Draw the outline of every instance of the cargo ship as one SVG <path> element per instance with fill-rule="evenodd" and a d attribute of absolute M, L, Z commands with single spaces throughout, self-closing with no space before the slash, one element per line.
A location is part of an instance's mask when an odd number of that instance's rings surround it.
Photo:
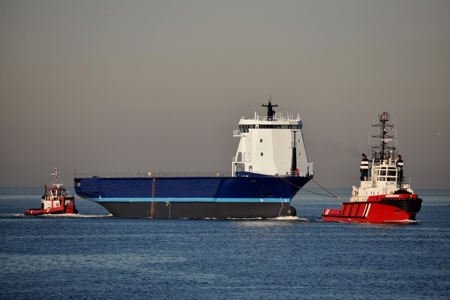
<path fill-rule="evenodd" d="M 371 137 L 379 139 L 379 144 L 372 147 L 372 158 L 370 161 L 365 154 L 362 154 L 360 169 L 360 187 L 353 186 L 350 201 L 343 203 L 341 209 L 324 209 L 322 216 L 322 221 L 356 222 L 375 223 L 412 223 L 416 218 L 416 214 L 420 211 L 422 201 L 416 193 L 411 189 L 410 184 L 404 181 L 403 166 L 404 166 L 402 156 L 397 154 L 397 148 L 389 144 L 393 139 L 394 124 L 389 123 L 390 116 L 388 112 L 383 112 L 379 117 L 379 123 L 371 125 L 379 128 L 378 134 Z"/>
<path fill-rule="evenodd" d="M 76 194 L 82 198 L 93 201 L 103 206 L 115 217 L 155 218 L 177 218 L 196 219 L 203 218 L 222 219 L 245 218 L 272 218 L 288 216 L 296 216 L 296 209 L 290 205 L 292 199 L 303 186 L 313 178 L 313 163 L 306 153 L 302 129 L 303 124 L 299 114 L 295 115 L 275 112 L 274 108 L 279 105 L 272 105 L 270 97 L 268 103 L 261 105 L 267 109 L 266 116 L 260 116 L 255 112 L 252 118 L 240 118 L 239 129 L 233 132 L 233 136 L 240 139 L 237 150 L 231 162 L 231 171 L 226 174 L 218 172 L 204 173 L 180 173 L 148 172 L 124 176 L 122 175 L 93 173 L 85 174 L 75 174 L 74 183 Z"/>
<path fill-rule="evenodd" d="M 69 196 L 68 193 L 64 187 L 61 179 L 57 168 L 55 168 L 55 171 L 50 175 L 55 177 L 51 187 L 48 190 L 46 184 L 44 187 L 44 193 L 41 199 L 41 207 L 39 208 L 28 209 L 25 213 L 25 215 L 32 215 L 55 214 L 74 214 L 78 213 L 78 212 L 75 206 L 75 196 Z"/>

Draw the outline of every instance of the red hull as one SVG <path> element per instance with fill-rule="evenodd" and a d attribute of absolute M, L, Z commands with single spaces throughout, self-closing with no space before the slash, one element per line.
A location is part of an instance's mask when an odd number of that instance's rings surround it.
<path fill-rule="evenodd" d="M 64 207 L 58 207 L 47 209 L 38 209 L 40 208 L 32 209 L 28 209 L 25 213 L 25 215 L 34 215 L 53 214 L 76 214 L 78 211 L 72 206 L 66 206 L 64 210 Z"/>
<path fill-rule="evenodd" d="M 367 223 L 407 223 L 415 220 L 416 215 L 420 210 L 422 200 L 415 194 L 411 195 L 397 195 L 394 197 L 391 195 L 381 195 L 369 197 L 368 202 L 347 202 L 343 203 L 341 210 L 335 209 L 325 209 L 322 215 L 322 220 L 325 221 L 344 222 Z"/>
<path fill-rule="evenodd" d="M 63 198 L 61 199 L 61 203 L 65 203 L 65 205 L 58 206 L 54 206 L 50 208 L 46 209 L 40 208 L 32 209 L 28 209 L 25 213 L 25 215 L 33 215 L 54 214 L 74 214 L 78 213 L 77 209 L 75 208 L 75 204 L 74 197 L 69 197 L 71 198 Z"/>

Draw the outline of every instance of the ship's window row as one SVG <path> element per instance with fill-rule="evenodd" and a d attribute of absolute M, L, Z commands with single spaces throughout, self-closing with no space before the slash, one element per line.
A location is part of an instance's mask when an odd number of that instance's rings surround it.
<path fill-rule="evenodd" d="M 376 174 L 378 178 L 379 181 L 396 181 L 397 179 L 397 170 L 394 168 L 390 167 L 386 169 L 377 170 Z"/>
<path fill-rule="evenodd" d="M 240 132 L 249 132 L 249 129 L 292 129 L 301 129 L 302 127 L 302 125 L 297 125 L 299 124 L 295 125 L 239 125 L 239 128 Z"/>

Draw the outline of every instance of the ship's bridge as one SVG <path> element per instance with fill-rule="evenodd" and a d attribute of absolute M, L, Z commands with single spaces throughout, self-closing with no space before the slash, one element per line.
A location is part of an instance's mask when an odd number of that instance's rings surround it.
<path fill-rule="evenodd" d="M 396 182 L 398 177 L 398 171 L 396 167 L 392 166 L 389 167 L 385 166 L 387 167 L 382 167 L 375 169 L 374 170 L 375 181 L 389 181 Z"/>
<path fill-rule="evenodd" d="M 270 118 L 266 116 L 258 116 L 255 111 L 254 119 L 245 119 L 245 117 L 242 117 L 239 123 L 239 130 L 235 130 L 233 133 L 233 137 L 239 137 L 243 134 L 248 133 L 250 129 L 297 129 L 301 130 L 303 125 L 299 114 L 296 118 L 292 115 L 285 116 L 281 113 L 277 113 L 272 117 Z"/>

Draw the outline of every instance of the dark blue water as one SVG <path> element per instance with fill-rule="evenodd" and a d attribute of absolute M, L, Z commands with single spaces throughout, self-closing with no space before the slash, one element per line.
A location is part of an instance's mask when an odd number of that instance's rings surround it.
<path fill-rule="evenodd" d="M 287 299 L 291 298 L 310 299 L 450 299 L 450 190 L 417 190 L 424 202 L 415 225 L 366 225 L 320 222 L 320 215 L 324 207 L 340 207 L 339 201 L 302 192 L 292 201 L 299 215 L 298 219 L 278 220 L 179 220 L 121 219 L 109 217 L 107 211 L 96 204 L 77 198 L 77 207 L 81 214 L 73 217 L 52 216 L 28 217 L 20 215 L 28 208 L 38 207 L 42 188 L 0 188 L 0 299 Z M 348 199 L 350 190 L 331 190 L 342 197 Z"/>

